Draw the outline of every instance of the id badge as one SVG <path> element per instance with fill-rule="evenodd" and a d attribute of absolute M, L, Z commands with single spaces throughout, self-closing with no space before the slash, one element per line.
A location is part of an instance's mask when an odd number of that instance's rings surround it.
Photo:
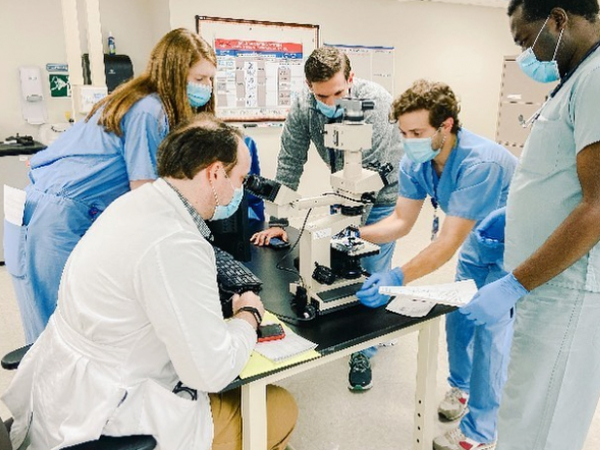
<path fill-rule="evenodd" d="M 431 240 L 434 241 L 437 237 L 437 236 L 439 229 L 439 218 L 437 214 L 437 209 L 434 213 L 434 216 L 432 224 L 432 229 Z"/>

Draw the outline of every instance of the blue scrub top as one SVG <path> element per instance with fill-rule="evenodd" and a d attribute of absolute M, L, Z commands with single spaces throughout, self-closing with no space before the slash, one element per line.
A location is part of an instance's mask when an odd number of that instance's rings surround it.
<path fill-rule="evenodd" d="M 33 187 L 40 191 L 77 200 L 96 208 L 101 212 L 115 199 L 130 190 L 130 181 L 157 178 L 156 167 L 156 152 L 159 145 L 169 131 L 168 121 L 159 97 L 154 93 L 137 102 L 124 116 L 121 123 L 123 136 L 105 132 L 98 123 L 102 110 L 98 111 L 88 122 L 81 120 L 49 146 L 46 150 L 40 152 L 30 159 L 31 169 L 29 176 Z"/>
<path fill-rule="evenodd" d="M 424 163 L 414 163 L 405 156 L 400 160 L 399 195 L 408 199 L 422 200 L 429 196 L 435 199 L 444 213 L 448 216 L 458 217 L 479 222 L 495 209 L 505 206 L 511 180 L 517 164 L 517 158 L 502 146 L 462 128 L 458 133 L 456 146 L 451 152 L 440 177 L 437 176 L 431 161 Z"/>
<path fill-rule="evenodd" d="M 250 220 L 262 222 L 265 220 L 264 209 L 264 201 L 252 194 L 248 193 L 248 215 Z M 246 145 L 250 150 L 251 162 L 250 174 L 260 175 L 260 166 L 257 145 L 253 138 L 244 135 L 244 141 Z"/>

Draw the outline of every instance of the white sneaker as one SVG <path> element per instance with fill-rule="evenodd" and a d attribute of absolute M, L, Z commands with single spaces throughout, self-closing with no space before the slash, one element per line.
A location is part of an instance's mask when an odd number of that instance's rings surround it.
<path fill-rule="evenodd" d="M 458 427 L 434 439 L 433 444 L 434 450 L 494 450 L 496 447 L 496 442 L 486 443 L 480 443 L 471 439 L 466 437 Z"/>
<path fill-rule="evenodd" d="M 438 408 L 438 413 L 448 420 L 452 421 L 457 419 L 466 414 L 468 407 L 467 407 L 469 395 L 457 388 L 453 387 L 446 394 L 444 399 L 440 404 Z"/>

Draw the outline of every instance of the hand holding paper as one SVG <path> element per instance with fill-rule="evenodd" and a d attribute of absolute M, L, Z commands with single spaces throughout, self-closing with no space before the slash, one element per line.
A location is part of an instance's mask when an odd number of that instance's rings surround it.
<path fill-rule="evenodd" d="M 475 295 L 469 304 L 459 309 L 461 313 L 466 315 L 468 319 L 472 320 L 478 325 L 496 322 L 509 312 L 520 298 L 529 293 L 514 276 L 512 272 L 502 278 L 481 288 Z"/>

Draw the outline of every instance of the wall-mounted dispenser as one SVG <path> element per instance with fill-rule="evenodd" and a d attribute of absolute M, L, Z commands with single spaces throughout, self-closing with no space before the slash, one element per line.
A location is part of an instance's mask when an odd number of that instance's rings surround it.
<path fill-rule="evenodd" d="M 19 71 L 21 94 L 21 101 L 23 118 L 30 124 L 35 125 L 46 123 L 46 111 L 43 92 L 41 71 L 39 67 L 33 66 L 20 66 Z"/>

